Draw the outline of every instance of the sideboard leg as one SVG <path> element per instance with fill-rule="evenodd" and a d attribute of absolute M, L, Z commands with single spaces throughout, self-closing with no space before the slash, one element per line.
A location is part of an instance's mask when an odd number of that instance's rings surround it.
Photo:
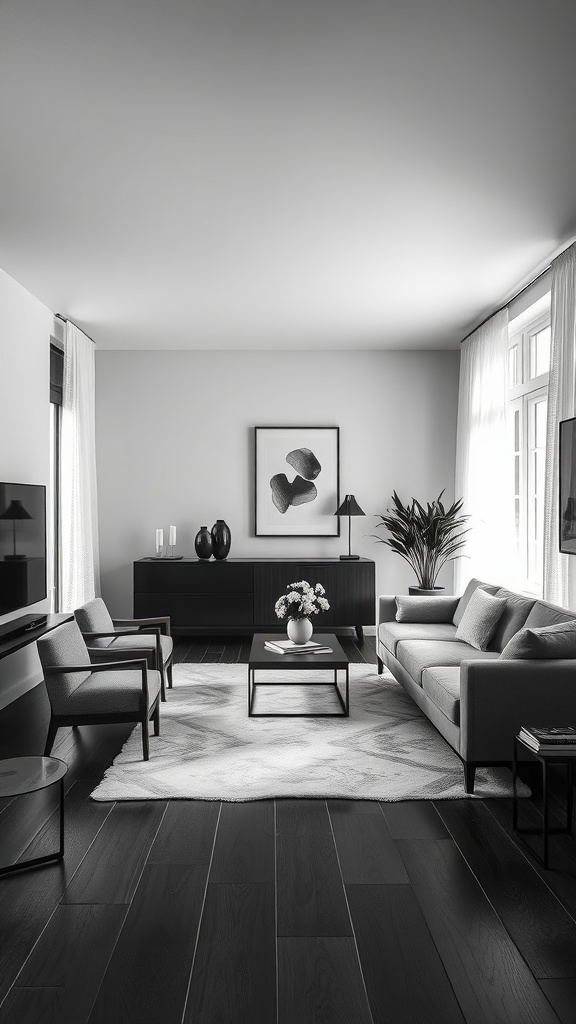
<path fill-rule="evenodd" d="M 363 643 L 364 639 L 363 626 L 358 624 L 355 628 L 358 641 Z"/>

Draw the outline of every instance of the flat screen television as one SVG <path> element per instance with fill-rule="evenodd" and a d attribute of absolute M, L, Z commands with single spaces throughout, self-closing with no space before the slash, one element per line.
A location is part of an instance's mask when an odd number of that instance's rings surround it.
<path fill-rule="evenodd" d="M 576 417 L 560 422 L 559 445 L 559 521 L 560 552 L 576 555 Z"/>
<path fill-rule="evenodd" d="M 0 615 L 28 606 L 47 598 L 46 554 L 46 487 L 39 485 L 0 482 Z"/>

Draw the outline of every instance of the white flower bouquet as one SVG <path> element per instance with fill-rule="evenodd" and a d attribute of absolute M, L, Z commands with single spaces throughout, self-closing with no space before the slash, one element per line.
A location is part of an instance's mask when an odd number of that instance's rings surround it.
<path fill-rule="evenodd" d="M 285 593 L 278 600 L 274 606 L 278 619 L 300 620 L 327 610 L 331 607 L 325 596 L 325 590 L 322 585 L 318 583 L 313 587 L 306 581 L 300 581 L 288 585 Z"/>

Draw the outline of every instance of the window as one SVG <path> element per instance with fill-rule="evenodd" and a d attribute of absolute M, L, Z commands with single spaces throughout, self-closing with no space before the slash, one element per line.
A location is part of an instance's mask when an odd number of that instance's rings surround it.
<path fill-rule="evenodd" d="M 49 608 L 52 613 L 59 610 L 60 513 L 60 434 L 63 387 L 63 370 L 64 356 L 62 344 L 56 338 L 51 338 L 50 343 L 50 482 L 48 496 L 47 523 L 47 563 Z"/>
<path fill-rule="evenodd" d="M 549 294 L 509 324 L 509 402 L 510 410 L 512 467 L 514 491 L 515 532 L 520 584 L 526 592 L 541 597 L 543 582 L 543 531 L 545 462 L 548 380 L 551 338 L 550 317 L 550 295 Z"/>

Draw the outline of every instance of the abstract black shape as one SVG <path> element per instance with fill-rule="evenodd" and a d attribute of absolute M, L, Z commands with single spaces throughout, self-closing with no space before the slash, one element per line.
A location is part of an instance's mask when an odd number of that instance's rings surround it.
<path fill-rule="evenodd" d="M 317 489 L 313 483 L 298 476 L 290 483 L 285 474 L 275 474 L 270 481 L 273 503 L 280 513 L 284 514 L 290 506 L 297 506 L 314 500 L 317 496 Z"/>
<path fill-rule="evenodd" d="M 292 493 L 291 486 L 285 474 L 275 474 L 270 480 L 270 484 L 272 495 L 272 500 L 278 511 L 282 514 L 286 512 L 291 503 Z"/>
<path fill-rule="evenodd" d="M 313 501 L 317 496 L 317 489 L 313 482 L 304 479 L 300 476 L 296 476 L 291 485 L 292 492 L 291 505 L 296 506 Z"/>
<path fill-rule="evenodd" d="M 321 465 L 312 451 L 306 448 L 299 448 L 288 453 L 285 460 L 291 465 L 300 476 L 306 480 L 313 480 L 318 476 L 321 471 Z"/>

